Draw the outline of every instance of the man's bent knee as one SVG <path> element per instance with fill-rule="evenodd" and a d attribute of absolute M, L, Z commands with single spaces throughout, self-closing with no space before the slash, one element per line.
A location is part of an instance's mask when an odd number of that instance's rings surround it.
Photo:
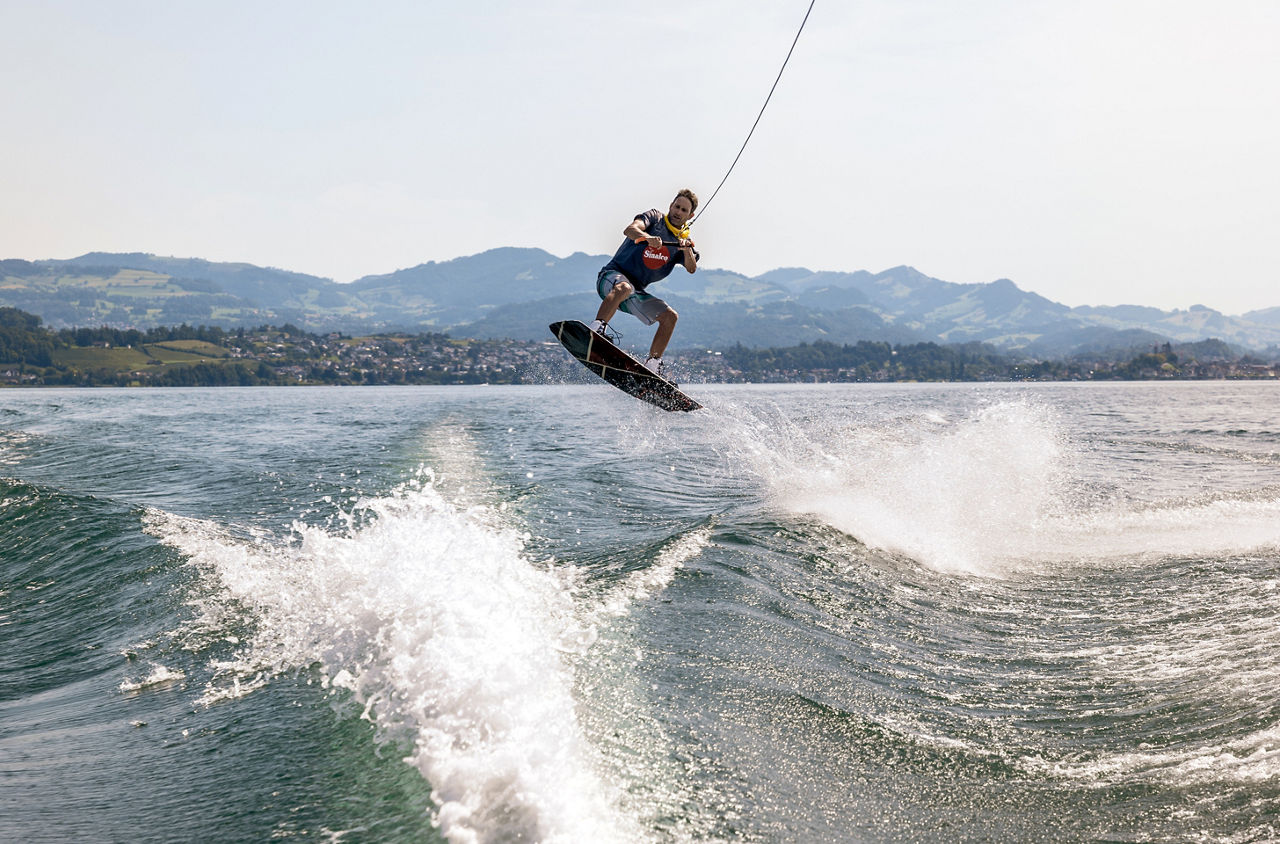
<path fill-rule="evenodd" d="M 678 318 L 678 313 L 673 309 L 669 308 L 657 316 L 657 321 L 661 324 L 674 326 Z"/>

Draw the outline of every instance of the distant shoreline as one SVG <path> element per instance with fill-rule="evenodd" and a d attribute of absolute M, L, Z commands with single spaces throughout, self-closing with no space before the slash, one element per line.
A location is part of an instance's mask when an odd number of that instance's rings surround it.
<path fill-rule="evenodd" d="M 107 328 L 49 331 L 37 316 L 10 308 L 0 309 L 0 387 L 132 387 L 301 386 L 533 384 L 589 382 L 593 379 L 557 342 L 458 338 L 439 333 L 351 336 L 335 333 L 319 335 L 290 326 L 229 330 L 204 326 L 140 330 Z M 860 383 L 932 382 L 939 383 L 1190 380 L 1280 380 L 1280 365 L 1245 356 L 1229 358 L 1226 345 L 1218 341 L 1163 346 L 1068 360 L 1028 360 L 977 342 L 945 346 L 930 342 L 905 344 L 863 340 L 849 345 L 820 341 L 787 347 L 671 350 L 666 361 L 683 384 Z"/>

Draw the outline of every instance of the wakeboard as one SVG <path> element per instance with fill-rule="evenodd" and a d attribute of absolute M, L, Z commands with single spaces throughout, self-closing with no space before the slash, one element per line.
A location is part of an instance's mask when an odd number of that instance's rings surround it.
<path fill-rule="evenodd" d="M 553 335 L 562 343 L 572 356 L 605 381 L 635 397 L 667 411 L 690 411 L 700 409 L 701 405 L 683 393 L 676 384 L 651 372 L 638 360 L 577 319 L 552 323 L 549 327 Z"/>

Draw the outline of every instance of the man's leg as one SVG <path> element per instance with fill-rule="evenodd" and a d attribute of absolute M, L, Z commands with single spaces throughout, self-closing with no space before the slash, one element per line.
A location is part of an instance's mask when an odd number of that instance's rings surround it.
<path fill-rule="evenodd" d="M 661 358 L 672 336 L 679 315 L 673 309 L 669 307 L 656 317 L 659 326 L 654 336 L 651 346 L 649 358 Z"/>
<path fill-rule="evenodd" d="M 603 323 L 607 323 L 615 314 L 623 301 L 629 297 L 635 292 L 632 284 L 624 280 L 616 283 L 611 290 L 608 296 L 604 298 L 598 311 L 596 319 Z"/>

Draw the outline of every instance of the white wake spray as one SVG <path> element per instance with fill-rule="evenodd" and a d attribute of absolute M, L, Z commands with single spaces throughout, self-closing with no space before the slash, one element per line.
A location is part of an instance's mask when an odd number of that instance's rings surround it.
<path fill-rule="evenodd" d="M 799 425 L 772 425 L 762 434 L 769 441 L 744 451 L 774 499 L 786 510 L 816 517 L 868 545 L 904 555 L 940 570 L 992 573 L 1004 560 L 1023 557 L 1034 538 L 1055 515 L 1062 483 L 1064 460 L 1060 441 L 1040 410 L 1018 402 L 988 408 L 957 424 L 932 415 L 891 425 L 840 425 L 822 418 Z"/>
<path fill-rule="evenodd" d="M 340 533 L 296 524 L 293 543 L 237 541 L 213 524 L 153 512 L 147 529 L 214 577 L 226 598 L 249 610 L 257 629 L 215 696 L 248 688 L 281 671 L 317 665 L 327 685 L 347 690 L 385 738 L 410 738 L 414 749 L 410 759 L 432 785 L 440 829 L 450 841 L 602 841 L 635 839 L 602 777 L 575 712 L 572 671 L 564 657 L 595 638 L 574 616 L 575 583 L 570 570 L 530 562 L 522 553 L 526 537 L 498 525 L 487 508 L 458 509 L 440 495 L 429 476 L 356 506 L 373 517 Z"/>
<path fill-rule="evenodd" d="M 1050 409 L 1022 400 L 988 406 L 954 421 L 930 415 L 890 424 L 849 425 L 819 416 L 802 424 L 770 422 L 767 427 L 744 422 L 731 433 L 742 442 L 733 451 L 762 478 L 766 489 L 783 510 L 814 516 L 872 547 L 899 553 L 938 570 L 998 575 L 1043 565 L 1153 556 L 1238 553 L 1280 544 L 1280 496 L 1265 490 L 1253 495 L 1150 503 L 1093 499 L 1081 494 L 1080 459 Z"/>

